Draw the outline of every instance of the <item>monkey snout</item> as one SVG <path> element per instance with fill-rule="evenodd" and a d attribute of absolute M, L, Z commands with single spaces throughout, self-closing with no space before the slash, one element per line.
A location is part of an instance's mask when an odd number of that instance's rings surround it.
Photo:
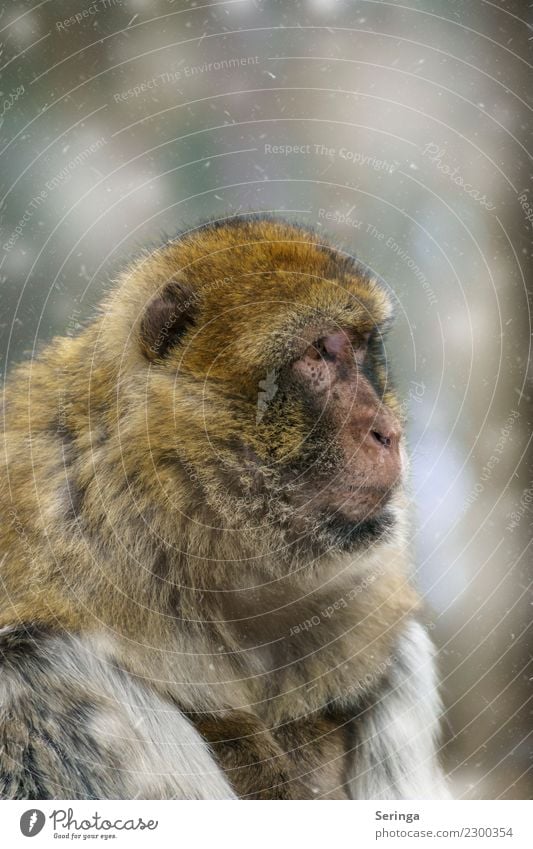
<path fill-rule="evenodd" d="M 401 433 L 401 428 L 395 416 L 387 409 L 375 409 L 370 408 L 355 416 L 352 425 L 354 431 L 362 442 L 366 442 L 379 450 L 386 449 L 392 452 L 398 452 Z"/>
<path fill-rule="evenodd" d="M 392 446 L 392 437 L 388 435 L 385 435 L 379 432 L 374 430 L 371 435 L 376 439 L 376 441 L 384 447 L 389 448 Z"/>
<path fill-rule="evenodd" d="M 387 410 L 377 410 L 370 410 L 364 415 L 359 415 L 353 425 L 352 433 L 359 448 L 355 456 L 360 469 L 364 473 L 377 485 L 387 489 L 392 488 L 399 478 L 401 473 L 401 464 L 400 447 L 401 429 L 395 417 Z"/>
<path fill-rule="evenodd" d="M 387 488 L 393 486 L 397 481 L 401 472 L 401 461 L 399 447 L 399 434 L 388 431 L 384 432 L 371 430 L 366 434 L 362 445 L 363 451 L 371 468 L 375 482 Z"/>
<path fill-rule="evenodd" d="M 379 447 L 393 451 L 398 451 L 400 438 L 400 429 L 390 415 L 385 417 L 375 418 L 373 422 L 369 423 L 369 436 Z"/>

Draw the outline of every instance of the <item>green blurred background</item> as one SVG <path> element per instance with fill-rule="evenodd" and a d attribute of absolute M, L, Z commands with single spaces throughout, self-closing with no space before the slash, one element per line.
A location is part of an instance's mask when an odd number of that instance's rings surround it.
<path fill-rule="evenodd" d="M 209 217 L 223 218 L 239 212 L 270 211 L 319 229 L 381 276 L 392 291 L 399 315 L 388 353 L 410 417 L 409 436 L 412 457 L 413 551 L 418 583 L 428 601 L 427 625 L 437 642 L 447 716 L 444 756 L 456 796 L 468 798 L 531 798 L 530 681 L 531 562 L 528 550 L 533 489 L 527 451 L 531 435 L 529 351 L 531 328 L 527 283 L 530 275 L 533 216 L 530 161 L 531 9 L 527 3 L 439 0 L 336 2 L 332 0 L 193 2 L 126 0 L 8 2 L 1 5 L 0 207 L 1 367 L 29 355 L 56 334 L 75 333 L 127 258 Z"/>

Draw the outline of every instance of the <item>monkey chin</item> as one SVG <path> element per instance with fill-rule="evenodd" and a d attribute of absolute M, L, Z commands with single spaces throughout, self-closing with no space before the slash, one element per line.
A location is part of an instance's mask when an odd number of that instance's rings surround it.
<path fill-rule="evenodd" d="M 320 510 L 318 516 L 319 532 L 321 537 L 329 540 L 332 547 L 343 552 L 354 552 L 363 550 L 377 543 L 391 539 L 396 523 L 396 513 L 391 503 L 394 495 L 400 488 L 398 480 L 393 485 L 387 488 L 361 487 L 356 492 L 348 490 L 343 498 L 339 494 Z"/>
<path fill-rule="evenodd" d="M 292 529 L 297 531 L 298 540 L 310 549 L 314 556 L 337 552 L 346 553 L 354 553 L 361 552 L 381 542 L 386 543 L 394 541 L 395 530 L 400 528 L 401 494 L 403 490 L 401 481 L 397 480 L 389 487 L 360 486 L 339 491 L 338 488 L 324 487 L 319 497 L 298 504 L 296 513 L 292 514 L 291 521 Z"/>
<path fill-rule="evenodd" d="M 331 512 L 323 511 L 320 515 L 319 521 L 320 525 L 320 535 L 328 540 L 332 548 L 345 552 L 354 552 L 366 549 L 379 542 L 387 540 L 391 535 L 395 525 L 395 517 L 391 510 L 384 509 L 373 515 L 357 518 L 339 511 Z"/>

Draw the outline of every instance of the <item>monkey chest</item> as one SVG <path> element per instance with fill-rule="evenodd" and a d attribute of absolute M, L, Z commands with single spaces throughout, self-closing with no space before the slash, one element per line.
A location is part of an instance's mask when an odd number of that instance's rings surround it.
<path fill-rule="evenodd" d="M 243 799 L 347 799 L 351 733 L 348 725 L 326 717 L 313 717 L 285 723 L 276 728 L 269 728 L 254 714 L 243 711 L 230 711 L 224 715 L 198 716 L 195 722 L 197 729 L 208 743 L 215 758 L 238 796 Z"/>

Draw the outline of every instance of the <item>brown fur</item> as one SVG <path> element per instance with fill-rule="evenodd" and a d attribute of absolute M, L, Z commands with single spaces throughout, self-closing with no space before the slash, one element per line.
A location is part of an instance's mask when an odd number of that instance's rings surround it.
<path fill-rule="evenodd" d="M 196 727 L 204 738 L 208 741 L 227 777 L 236 790 L 240 798 L 259 799 L 304 799 L 308 797 L 305 787 L 297 778 L 297 774 L 287 755 L 275 740 L 273 735 L 254 717 L 243 711 L 233 711 L 227 716 L 215 716 L 192 718 Z"/>
<path fill-rule="evenodd" d="M 312 793 L 313 779 L 301 779 L 301 773 L 332 769 L 331 779 L 314 781 L 325 796 L 338 785 L 344 769 L 325 766 L 341 760 L 345 740 L 342 717 L 385 675 L 398 633 L 420 602 L 407 581 L 408 559 L 404 539 L 405 496 L 397 489 L 391 502 L 396 522 L 390 533 L 346 549 L 305 505 L 314 494 L 309 468 L 316 468 L 318 482 L 342 478 L 347 441 L 323 427 L 314 437 L 315 415 L 295 377 L 285 377 L 287 364 L 303 356 L 318 336 L 341 327 L 371 338 L 372 388 L 386 416 L 397 416 L 399 408 L 383 365 L 380 334 L 391 318 L 390 302 L 380 285 L 315 235 L 278 221 L 245 219 L 229 225 L 205 227 L 137 261 L 122 276 L 93 321 L 75 338 L 56 338 L 36 360 L 19 365 L 10 375 L 5 392 L 4 484 L 0 493 L 0 574 L 4 591 L 0 605 L 0 627 L 32 622 L 55 632 L 106 635 L 117 663 L 164 698 L 177 701 L 185 711 L 217 717 L 196 722 L 243 796 Z M 269 373 L 280 384 L 260 421 L 257 416 L 259 387 Z M 293 496 L 292 481 L 304 468 L 302 488 Z"/>

